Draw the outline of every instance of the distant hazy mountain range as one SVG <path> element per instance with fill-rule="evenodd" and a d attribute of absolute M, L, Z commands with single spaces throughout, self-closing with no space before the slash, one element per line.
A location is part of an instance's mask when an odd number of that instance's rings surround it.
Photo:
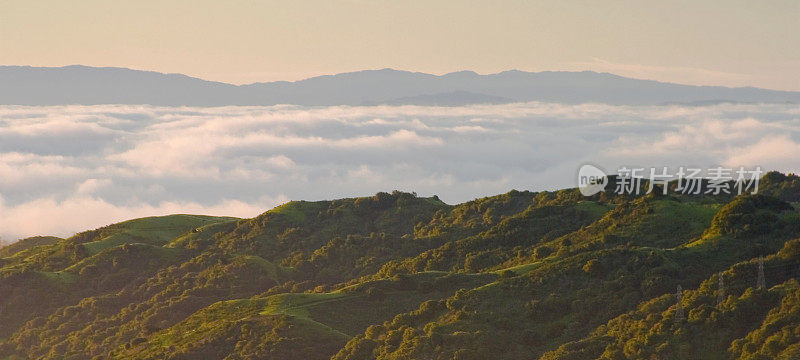
<path fill-rule="evenodd" d="M 466 71 L 437 75 L 388 69 L 362 71 L 315 77 L 295 82 L 274 82 L 237 85 L 208 81 L 179 74 L 168 74 L 119 68 L 99 68 L 76 65 L 56 68 L 20 66 L 0 66 L 0 104 L 38 105 L 85 104 L 135 104 L 205 106 L 294 104 L 301 105 L 374 105 L 385 104 L 406 105 L 410 104 L 456 106 L 456 105 L 532 101 L 571 103 L 596 102 L 614 104 L 650 104 L 728 102 L 785 102 L 800 103 L 800 92 L 768 90 L 749 87 L 741 88 L 683 85 L 627 78 L 607 73 L 585 72 L 526 72 L 514 70 L 487 75 Z"/>

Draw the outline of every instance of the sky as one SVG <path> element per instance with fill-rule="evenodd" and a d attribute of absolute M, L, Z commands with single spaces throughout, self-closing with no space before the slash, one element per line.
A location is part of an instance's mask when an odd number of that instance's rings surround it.
<path fill-rule="evenodd" d="M 723 104 L 700 106 L 617 106 L 598 104 L 567 105 L 534 102 L 510 104 L 449 107 L 395 106 L 350 107 L 346 106 L 316 107 L 289 106 L 193 108 L 128 105 L 70 106 L 0 106 L 0 236 L 7 241 L 33 235 L 68 235 L 132 218 L 180 213 L 253 217 L 288 200 L 319 200 L 372 195 L 380 191 L 403 190 L 425 196 L 437 195 L 450 205 L 515 189 L 537 191 L 574 187 L 581 164 L 594 163 L 612 174 L 622 167 L 642 166 L 755 168 L 793 172 L 800 172 L 800 108 L 795 104 Z"/>
<path fill-rule="evenodd" d="M 60 66 L 78 64 L 93 66 L 116 66 L 192 75 L 200 78 L 235 83 L 303 79 L 311 76 L 386 67 L 439 74 L 466 69 L 489 74 L 511 69 L 531 71 L 556 70 L 593 70 L 640 78 L 700 85 L 748 86 L 800 91 L 800 2 L 795 0 L 621 1 L 530 1 L 508 0 L 486 1 L 452 0 L 412 1 L 407 0 L 273 1 L 241 0 L 120 1 L 0 0 L 0 65 Z"/>

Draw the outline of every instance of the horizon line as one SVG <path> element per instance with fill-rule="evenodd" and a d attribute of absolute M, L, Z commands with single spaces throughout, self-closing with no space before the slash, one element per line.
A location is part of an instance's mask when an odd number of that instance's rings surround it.
<path fill-rule="evenodd" d="M 95 66 L 80 64 L 72 64 L 60 66 L 7 65 L 1 64 L 0 69 L 7 68 L 56 69 L 76 68 L 125 70 L 139 72 L 152 73 L 169 76 L 182 76 L 207 82 L 240 87 L 264 84 L 287 83 L 296 83 L 312 79 L 367 72 L 391 71 L 403 73 L 427 75 L 439 77 L 462 73 L 473 74 L 477 76 L 493 76 L 508 73 L 516 72 L 530 74 L 557 73 L 588 73 L 613 76 L 621 78 L 643 81 L 649 81 L 657 83 L 701 87 L 709 87 L 735 89 L 756 89 L 792 93 L 800 93 L 800 90 L 785 90 L 760 87 L 751 85 L 741 86 L 713 85 L 699 85 L 652 79 L 626 76 L 606 71 L 584 70 L 552 70 L 530 71 L 515 69 L 510 69 L 497 72 L 483 73 L 467 69 L 448 72 L 440 74 L 386 67 L 380 68 L 373 68 L 310 76 L 292 80 L 259 81 L 246 83 L 237 83 L 214 80 L 210 80 L 203 77 L 177 72 L 166 72 L 155 70 L 147 70 L 121 66 Z"/>

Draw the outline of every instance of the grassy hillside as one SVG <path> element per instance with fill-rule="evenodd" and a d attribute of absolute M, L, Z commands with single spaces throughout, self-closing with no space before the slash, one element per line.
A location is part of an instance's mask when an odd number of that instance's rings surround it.
<path fill-rule="evenodd" d="M 161 246 L 166 244 L 179 235 L 206 225 L 235 220 L 235 218 L 218 217 L 191 215 L 170 215 L 168 216 L 141 218 L 107 226 L 99 229 L 78 234 L 71 238 L 84 246 L 89 253 L 94 254 L 108 248 L 131 243 L 142 243 Z"/>
<path fill-rule="evenodd" d="M 63 239 L 52 236 L 35 236 L 30 238 L 21 239 L 14 243 L 9 244 L 0 248 L 0 258 L 6 258 L 12 256 L 17 253 L 26 250 L 45 245 L 52 245 Z"/>
<path fill-rule="evenodd" d="M 266 357 L 282 355 L 288 358 L 328 359 L 354 335 L 365 331 L 371 325 L 390 320 L 398 313 L 414 310 L 421 303 L 437 301 L 451 295 L 459 288 L 480 286 L 496 277 L 491 275 L 457 275 L 438 273 L 421 273 L 413 276 L 367 282 L 328 293 L 285 293 L 268 296 L 256 296 L 246 299 L 220 301 L 193 314 L 183 321 L 167 329 L 124 345 L 114 352 L 115 357 L 134 359 L 161 359 L 165 358 L 208 359 L 228 358 Z M 418 285 L 427 282 L 440 286 L 422 287 Z M 230 341 L 230 336 L 235 337 L 236 341 Z"/>
<path fill-rule="evenodd" d="M 403 192 L 379 193 L 370 197 L 311 202 L 293 201 L 250 219 L 182 215 L 137 219 L 78 234 L 67 239 L 30 238 L 0 251 L 0 357 L 40 359 L 472 359 L 749 359 L 796 358 L 800 350 L 800 289 L 796 277 L 800 269 L 800 214 L 793 204 L 800 200 L 800 182 L 796 176 L 770 173 L 764 177 L 761 195 L 731 196 L 619 196 L 608 192 L 585 198 L 575 188 L 552 192 L 512 192 L 453 205 Z M 759 257 L 763 257 L 765 288 L 757 288 Z M 678 316 L 677 287 L 682 286 L 680 308 L 684 317 Z M 719 297 L 719 278 L 725 290 Z"/>

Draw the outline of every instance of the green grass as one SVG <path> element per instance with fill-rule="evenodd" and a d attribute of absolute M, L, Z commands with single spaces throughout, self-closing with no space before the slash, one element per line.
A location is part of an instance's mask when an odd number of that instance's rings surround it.
<path fill-rule="evenodd" d="M 169 243 L 164 246 L 168 247 L 186 247 L 191 241 L 204 239 L 207 240 L 212 238 L 215 234 L 220 233 L 228 232 L 235 228 L 242 219 L 234 219 L 226 220 L 219 222 L 209 224 L 198 227 L 193 230 L 184 233 L 172 239 Z"/>
<path fill-rule="evenodd" d="M 699 237 L 710 224 L 714 216 L 721 207 L 721 204 L 704 204 L 697 202 L 682 202 L 665 199 L 651 201 L 652 211 L 637 218 L 618 233 L 622 236 L 635 239 L 644 246 L 671 247 L 682 245 L 688 240 Z"/>
<path fill-rule="evenodd" d="M 258 314 L 267 305 L 270 299 L 241 299 L 218 302 L 199 311 L 180 323 L 151 337 L 146 346 L 129 351 L 119 348 L 116 358 L 147 359 L 166 358 L 174 348 L 190 349 L 203 352 L 202 358 L 210 358 L 209 350 L 199 351 L 194 345 L 207 341 L 243 337 L 251 341 L 257 341 L 279 347 L 281 343 L 291 342 L 293 347 L 312 347 L 316 344 L 341 346 L 351 337 L 305 317 L 282 314 Z M 284 332 L 280 334 L 273 334 L 273 329 L 281 323 L 289 325 L 281 327 Z"/>
<path fill-rule="evenodd" d="M 628 206 L 619 208 L 606 213 L 602 218 L 578 232 L 565 236 L 574 243 L 590 241 L 605 241 L 611 236 L 618 240 L 638 246 L 665 248 L 671 248 L 685 244 L 701 236 L 721 207 L 718 203 L 705 203 L 690 201 L 679 201 L 671 198 L 661 199 L 640 198 L 631 202 Z M 577 205 L 599 214 L 606 208 L 601 205 L 584 201 Z"/>
<path fill-rule="evenodd" d="M 143 243 L 158 246 L 162 246 L 167 244 L 176 237 L 189 231 L 211 224 L 233 220 L 236 218 L 192 215 L 182 215 L 157 216 L 137 219 L 111 225 L 102 229 L 98 238 L 83 244 L 89 252 L 95 254 L 105 249 L 129 243 Z"/>
<path fill-rule="evenodd" d="M 515 266 L 494 271 L 493 273 L 500 275 L 507 271 L 512 271 L 515 275 L 519 275 L 527 273 L 537 268 L 542 265 L 542 261 L 537 261 L 529 263 Z"/>
<path fill-rule="evenodd" d="M 269 274 L 269 277 L 277 283 L 280 283 L 284 279 L 290 277 L 294 273 L 294 269 L 277 265 L 256 255 L 247 255 L 241 254 L 237 256 L 237 257 L 249 263 L 254 264 L 263 269 Z"/>
<path fill-rule="evenodd" d="M 170 263 L 176 259 L 185 251 L 181 249 L 169 248 L 147 244 L 138 243 L 132 245 L 142 252 L 146 253 L 152 263 L 161 263 L 166 264 Z M 77 274 L 85 267 L 91 265 L 96 265 L 102 262 L 108 262 L 110 257 L 118 256 L 115 250 L 119 250 L 120 245 L 108 248 L 82 260 L 64 269 L 63 272 Z"/>
<path fill-rule="evenodd" d="M 65 271 L 61 271 L 57 272 L 37 272 L 57 286 L 65 286 L 74 283 L 77 278 L 75 274 Z"/>
<path fill-rule="evenodd" d="M 280 214 L 286 217 L 288 221 L 299 224 L 301 223 L 305 223 L 307 219 L 307 213 L 322 210 L 323 206 L 322 202 L 296 201 L 292 201 L 276 207 L 268 211 L 267 213 L 274 214 Z"/>
<path fill-rule="evenodd" d="M 596 202 L 592 201 L 581 201 L 576 204 L 576 209 L 589 213 L 593 217 L 600 218 L 610 210 L 614 208 L 614 204 L 600 204 Z"/>
<path fill-rule="evenodd" d="M 338 292 L 336 293 L 294 293 L 275 295 L 267 298 L 267 304 L 264 310 L 258 314 L 267 315 L 284 314 L 306 318 L 310 318 L 310 309 L 324 307 L 326 302 L 347 300 L 354 295 Z"/>
<path fill-rule="evenodd" d="M 56 244 L 55 243 L 63 239 L 53 236 L 36 236 L 23 239 L 11 244 L 6 245 L 0 249 L 0 258 L 4 258 L 12 256 L 20 252 L 40 246 Z"/>

